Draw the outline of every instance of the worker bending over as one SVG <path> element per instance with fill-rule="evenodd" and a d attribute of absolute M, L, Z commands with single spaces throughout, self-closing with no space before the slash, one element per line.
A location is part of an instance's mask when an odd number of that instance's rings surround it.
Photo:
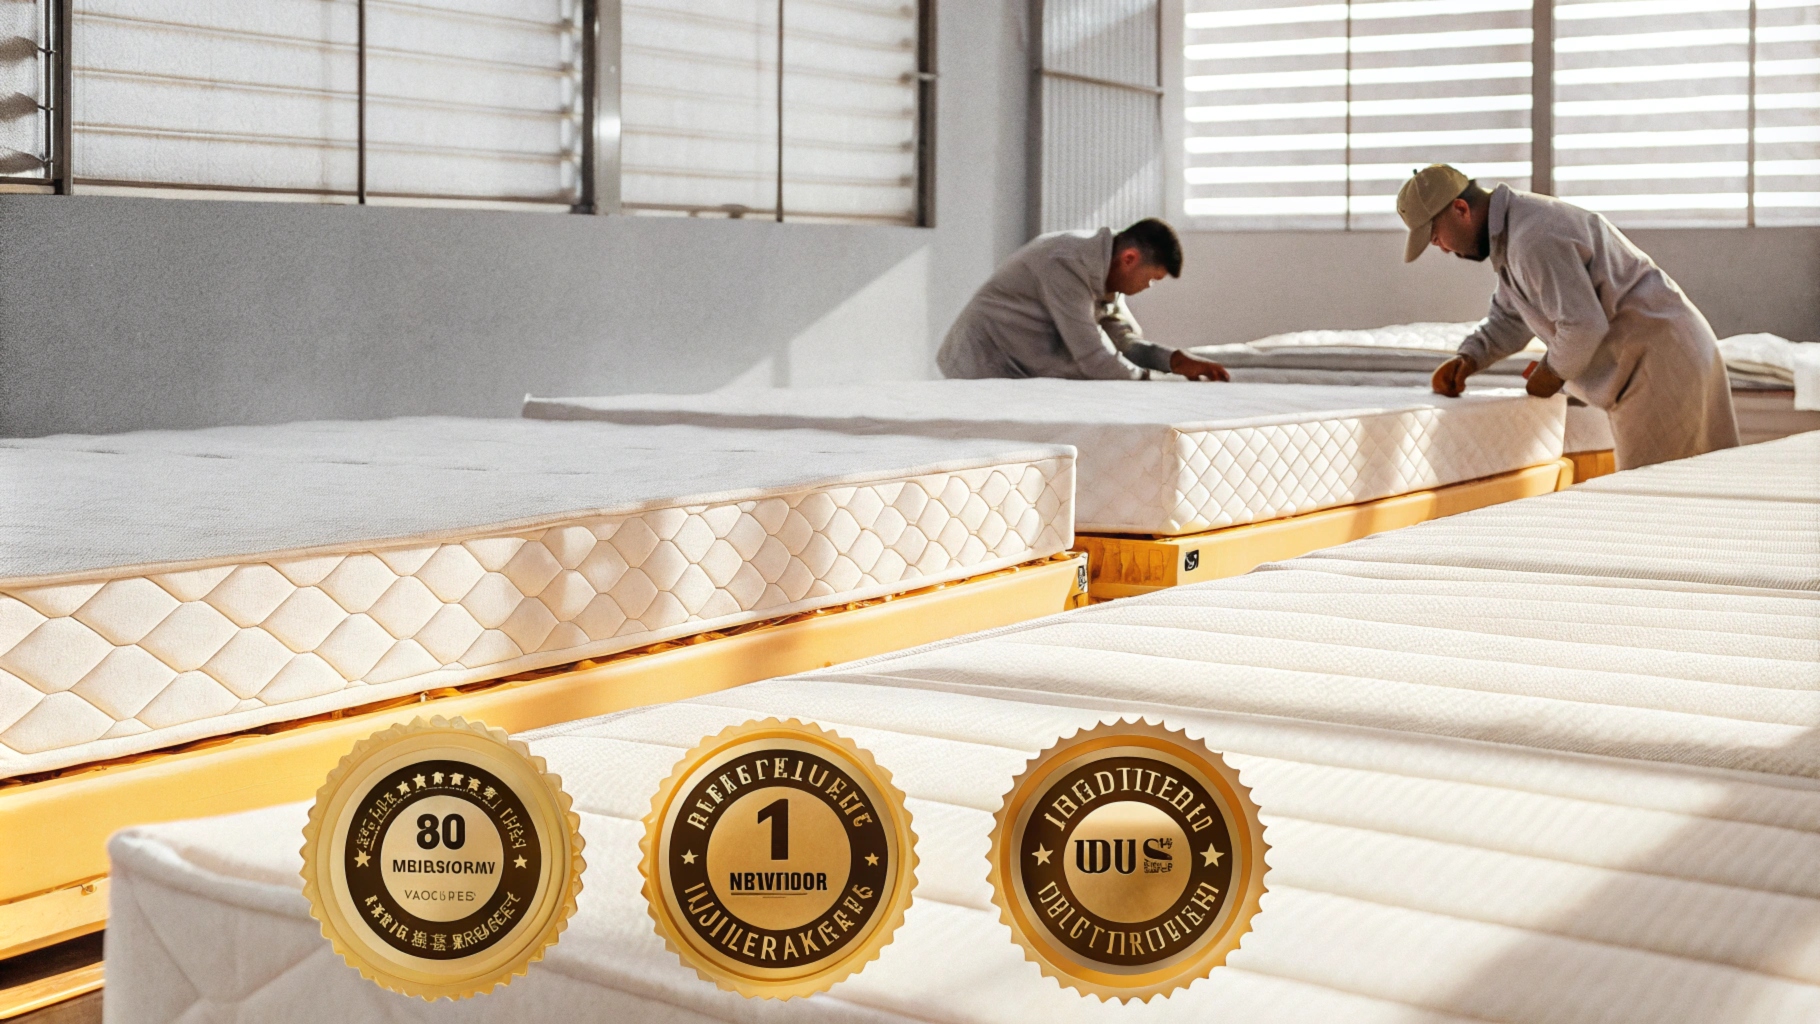
<path fill-rule="evenodd" d="M 1160 219 L 1144 219 L 1115 234 L 1110 229 L 1046 234 L 1021 247 L 976 293 L 947 334 L 936 360 L 946 378 L 1055 377 L 1078 379 L 1148 379 L 1152 372 L 1173 372 L 1197 380 L 1229 380 L 1224 368 L 1145 339 L 1123 298 L 1143 291 L 1158 279 L 1180 276 L 1183 252 L 1174 231 Z"/>
<path fill-rule="evenodd" d="M 1435 392 L 1458 397 L 1471 375 L 1524 348 L 1532 334 L 1544 342 L 1548 352 L 1529 375 L 1528 393 L 1547 398 L 1569 384 L 1573 395 L 1609 412 L 1617 469 L 1628 469 L 1739 445 L 1727 374 L 1711 327 L 1672 279 L 1602 216 L 1546 195 L 1514 190 L 1501 183 L 1489 194 L 1451 165 L 1432 165 L 1416 173 L 1400 190 L 1396 209 L 1409 230 L 1404 260 L 1415 261 L 1430 244 L 1469 261 L 1490 260 L 1498 279 L 1487 317 L 1432 376 Z"/>

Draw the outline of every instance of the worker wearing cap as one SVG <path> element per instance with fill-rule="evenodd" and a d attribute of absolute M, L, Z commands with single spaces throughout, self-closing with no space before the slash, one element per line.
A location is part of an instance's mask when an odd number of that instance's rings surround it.
<path fill-rule="evenodd" d="M 1398 193 L 1397 210 L 1409 231 L 1404 260 L 1415 261 L 1430 244 L 1463 259 L 1491 262 L 1498 279 L 1488 315 L 1432 377 L 1435 392 L 1458 397 L 1468 376 L 1521 350 L 1532 335 L 1544 341 L 1548 352 L 1529 375 L 1528 393 L 1547 398 L 1567 385 L 1574 396 L 1609 412 L 1618 469 L 1632 468 L 1736 446 L 1739 442 L 1727 374 L 1710 325 L 1672 279 L 1602 216 L 1546 195 L 1515 190 L 1502 183 L 1488 193 L 1452 166 L 1436 164 L 1415 173 Z"/>

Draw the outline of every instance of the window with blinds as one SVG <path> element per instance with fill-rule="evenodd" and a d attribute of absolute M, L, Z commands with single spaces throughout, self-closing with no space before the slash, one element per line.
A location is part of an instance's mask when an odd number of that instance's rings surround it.
<path fill-rule="evenodd" d="M 78 183 L 353 196 L 360 186 L 360 17 L 356 0 L 264 0 L 257 4 L 228 4 L 197 0 L 76 0 L 74 42 L 74 167 Z M 467 0 L 435 4 L 367 0 L 367 78 L 366 183 L 368 196 L 573 202 L 578 180 L 580 55 L 577 0 Z"/>
<path fill-rule="evenodd" d="M 1185 213 L 1200 226 L 1216 229 L 1329 229 L 1394 227 L 1394 193 L 1413 168 L 1444 160 L 1481 179 L 1528 187 L 1530 168 L 1531 1 L 1527 0 L 1354 0 L 1338 3 L 1288 4 L 1266 0 L 1189 0 L 1185 24 Z"/>
<path fill-rule="evenodd" d="M 0 1 L 0 182 L 45 179 L 49 154 L 48 121 L 41 109 L 47 94 L 47 64 L 41 51 L 47 40 L 45 10 L 35 3 Z"/>
<path fill-rule="evenodd" d="M 1812 223 L 1820 218 L 1820 34 L 1820 5 L 1808 0 L 1585 0 L 1556 5 L 1556 179 L 1558 195 L 1632 226 L 1740 226 L 1752 223 Z"/>
<path fill-rule="evenodd" d="M 621 198 L 629 212 L 778 216 L 781 144 L 782 210 L 787 219 L 871 220 L 914 224 L 916 216 L 918 101 L 917 8 L 901 0 L 643 0 L 627 0 L 622 9 L 621 124 Z M 783 59 L 781 135 L 779 129 L 778 74 L 780 41 Z"/>
<path fill-rule="evenodd" d="M 1105 227 L 1121 228 L 1141 218 L 1164 214 L 1162 91 L 1159 79 L 1159 3 L 1155 0 L 1045 0 L 1042 9 L 1042 62 L 1039 80 L 1042 125 L 1037 226 L 1040 232 Z"/>

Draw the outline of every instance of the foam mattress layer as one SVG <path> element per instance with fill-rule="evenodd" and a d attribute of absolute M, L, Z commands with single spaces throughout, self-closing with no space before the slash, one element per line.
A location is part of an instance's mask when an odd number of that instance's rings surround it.
<path fill-rule="evenodd" d="M 909 381 L 897 384 L 686 395 L 641 395 L 600 398 L 526 399 L 525 415 L 533 418 L 765 428 L 816 428 L 862 434 L 895 433 L 939 437 L 994 437 L 1072 445 L 1079 451 L 1075 525 L 1082 531 L 1177 535 L 1293 515 L 1484 477 L 1551 461 L 1562 453 L 1565 399 L 1535 400 L 1516 392 L 1481 392 L 1453 400 L 1411 389 L 1248 384 L 1034 380 Z"/>
<path fill-rule="evenodd" d="M 1690 583 L 1674 591 L 1454 566 L 1391 580 L 1293 561 L 1268 572 L 1163 592 L 849 666 L 537 732 L 527 738 L 575 796 L 588 846 L 587 888 L 563 941 L 526 977 L 488 997 L 432 1008 L 382 991 L 339 962 L 308 915 L 297 877 L 303 806 L 133 830 L 115 838 L 108 966 L 110 1015 L 150 1023 L 196 1019 L 341 1020 L 1020 1021 L 1447 1022 L 1518 1020 L 1580 1024 L 1808 1021 L 1820 1014 L 1820 652 L 1810 595 L 1742 592 Z M 1119 1007 L 1064 991 L 1022 958 L 990 902 L 985 861 L 993 810 L 1027 757 L 1078 728 L 1133 712 L 1159 717 L 1226 752 L 1262 808 L 1271 850 L 1262 915 L 1228 967 L 1165 1000 Z M 727 724 L 769 715 L 807 717 L 868 747 L 906 793 L 919 838 L 917 897 L 892 945 L 859 976 L 805 1002 L 750 1002 L 717 990 L 680 965 L 654 933 L 640 896 L 638 841 L 651 794 L 684 750 Z"/>
<path fill-rule="evenodd" d="M 1016 442 L 490 420 L 414 419 L 0 441 L 0 659 L 0 778 L 107 758 L 637 647 L 675 637 L 910 590 L 1064 551 L 1072 539 L 1073 455 L 1068 448 Z"/>

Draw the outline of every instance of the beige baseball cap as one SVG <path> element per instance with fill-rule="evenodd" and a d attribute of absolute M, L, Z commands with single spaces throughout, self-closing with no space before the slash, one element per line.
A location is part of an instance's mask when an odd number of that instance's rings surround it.
<path fill-rule="evenodd" d="M 1471 180 L 1464 173 L 1447 164 L 1434 164 L 1415 172 L 1399 191 L 1396 203 L 1397 212 L 1409 231 L 1404 257 L 1406 262 L 1414 262 L 1431 243 L 1434 218 L 1463 192 Z"/>

